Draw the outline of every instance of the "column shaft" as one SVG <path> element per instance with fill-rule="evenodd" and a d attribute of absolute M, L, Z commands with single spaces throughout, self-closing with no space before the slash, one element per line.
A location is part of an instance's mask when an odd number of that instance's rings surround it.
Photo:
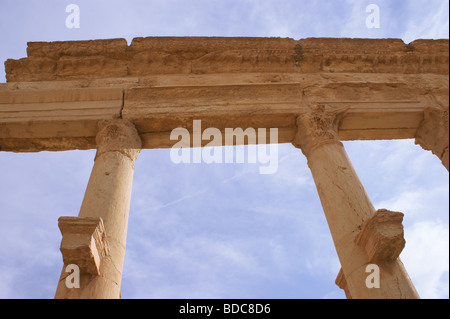
<path fill-rule="evenodd" d="M 313 151 L 308 157 L 308 161 L 319 195 L 339 258 L 351 296 L 355 299 L 365 298 L 414 299 L 419 297 L 399 258 L 393 262 L 376 263 L 380 268 L 380 288 L 373 288 L 369 289 L 366 285 L 366 278 L 370 275 L 366 271 L 366 267 L 370 263 L 365 249 L 355 243 L 355 238 L 365 221 L 369 219 L 375 210 L 354 169 L 342 145 L 338 144 L 324 144 Z"/>
<path fill-rule="evenodd" d="M 95 162 L 78 217 L 81 219 L 98 217 L 103 220 L 106 237 L 109 247 L 109 254 L 102 258 L 99 269 L 99 275 L 92 274 L 81 270 L 80 288 L 67 288 L 65 279 L 68 275 L 65 271 L 66 264 L 64 265 L 55 298 L 80 298 L 87 299 L 96 298 L 100 299 L 121 298 L 120 289 L 125 251 L 128 219 L 134 169 L 134 164 L 141 147 L 141 142 L 137 133 L 131 123 L 119 120 L 104 122 L 97 138 L 98 149 Z"/>
<path fill-rule="evenodd" d="M 356 239 L 365 222 L 373 216 L 375 210 L 363 186 L 353 167 L 343 146 L 338 137 L 337 130 L 340 119 L 347 109 L 336 109 L 320 106 L 298 117 L 298 133 L 294 145 L 300 148 L 307 158 L 327 220 L 338 256 L 340 260 L 348 291 L 353 299 L 396 299 L 401 298 L 414 299 L 419 297 L 412 283 L 401 262 L 397 257 L 394 261 L 381 261 L 375 262 L 380 269 L 380 288 L 369 288 L 366 284 L 366 279 L 371 274 L 366 272 L 366 266 L 372 263 L 365 249 L 356 243 Z"/>

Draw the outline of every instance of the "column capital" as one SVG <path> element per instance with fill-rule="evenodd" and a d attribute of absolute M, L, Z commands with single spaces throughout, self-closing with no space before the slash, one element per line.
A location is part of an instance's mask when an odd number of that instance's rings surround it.
<path fill-rule="evenodd" d="M 321 145 L 331 143 L 337 143 L 341 144 L 338 133 L 338 128 L 341 120 L 350 107 L 348 106 L 340 107 L 321 105 L 310 106 L 308 111 L 301 114 L 297 117 L 297 132 L 292 144 L 296 147 L 301 149 L 305 156 L 309 156 L 314 149 Z"/>
<path fill-rule="evenodd" d="M 138 155 L 142 148 L 142 143 L 139 135 L 133 123 L 122 119 L 115 119 L 113 120 L 105 120 L 99 122 L 99 130 L 96 137 L 97 151 L 96 159 L 105 153 L 112 152 L 119 152 L 131 159 L 133 163 L 136 161 Z"/>
<path fill-rule="evenodd" d="M 431 102 L 429 106 L 425 107 L 424 112 L 424 118 L 418 129 L 416 136 L 415 143 L 419 145 L 424 149 L 430 151 L 438 157 L 443 163 L 447 170 L 449 169 L 449 106 L 447 101 L 446 105 L 438 102 L 435 98 L 430 98 Z"/>

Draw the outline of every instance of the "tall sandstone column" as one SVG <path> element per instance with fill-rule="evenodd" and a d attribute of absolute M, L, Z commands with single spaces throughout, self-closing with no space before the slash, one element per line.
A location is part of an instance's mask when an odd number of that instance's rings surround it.
<path fill-rule="evenodd" d="M 391 212 L 384 210 L 376 212 L 338 137 L 338 127 L 340 120 L 348 108 L 336 108 L 320 105 L 314 108 L 309 107 L 307 112 L 298 117 L 297 123 L 298 129 L 293 145 L 300 148 L 306 157 L 314 179 L 342 268 L 337 279 L 337 284 L 344 289 L 348 298 L 361 299 L 415 299 L 419 297 L 402 263 L 398 257 L 404 245 L 402 221 L 404 214 Z M 370 288 L 366 281 L 371 272 L 367 272 L 367 266 L 374 264 L 379 267 L 379 288 Z"/>
<path fill-rule="evenodd" d="M 134 165 L 142 146 L 140 138 L 133 124 L 127 121 L 118 119 L 101 122 L 99 131 L 96 137 L 97 145 L 97 152 L 94 165 L 78 217 L 60 217 L 59 226 L 63 235 L 61 246 L 61 251 L 63 255 L 64 265 L 56 293 L 55 298 L 109 299 L 121 297 L 120 289 L 125 252 L 127 229 Z M 79 288 L 68 287 L 66 278 L 71 274 L 66 267 L 71 264 L 80 267 L 80 277 Z"/>

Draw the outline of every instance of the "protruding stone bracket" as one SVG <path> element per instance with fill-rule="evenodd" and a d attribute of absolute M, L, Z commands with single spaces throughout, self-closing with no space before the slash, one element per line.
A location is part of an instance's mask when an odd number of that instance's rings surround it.
<path fill-rule="evenodd" d="M 341 107 L 336 107 L 329 105 L 319 105 L 315 106 L 309 106 L 309 111 L 299 115 L 297 119 L 297 133 L 293 143 L 295 147 L 300 148 L 306 157 L 316 148 L 327 143 L 341 143 L 339 138 L 338 131 L 339 125 L 343 117 L 349 109 L 349 106 Z"/>
<path fill-rule="evenodd" d="M 369 258 L 369 262 L 388 261 L 393 261 L 397 259 L 405 246 L 404 232 L 402 223 L 404 214 L 399 212 L 394 212 L 382 209 L 375 212 L 375 214 L 368 220 L 364 224 L 360 232 L 355 239 L 356 244 L 364 248 Z"/>
<path fill-rule="evenodd" d="M 336 285 L 344 291 L 347 299 L 352 299 L 344 274 L 342 268 L 341 268 L 339 272 L 335 281 Z"/>
<path fill-rule="evenodd" d="M 419 145 L 424 149 L 430 151 L 440 159 L 445 167 L 449 170 L 449 108 L 448 101 L 439 101 L 434 97 L 430 96 L 431 106 L 426 107 L 424 111 L 424 118 L 416 134 L 416 138 L 415 143 Z"/>
<path fill-rule="evenodd" d="M 109 255 L 110 251 L 102 218 L 97 218 L 87 217 L 83 218 L 77 217 L 59 217 L 58 224 L 63 237 L 60 249 L 62 253 L 64 264 L 74 264 L 78 266 L 80 270 L 85 271 L 93 275 L 100 276 L 100 265 L 103 258 Z"/>

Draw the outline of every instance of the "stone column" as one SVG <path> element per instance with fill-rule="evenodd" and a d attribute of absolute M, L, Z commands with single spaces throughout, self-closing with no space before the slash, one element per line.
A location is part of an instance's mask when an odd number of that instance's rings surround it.
<path fill-rule="evenodd" d="M 448 102 L 446 107 L 441 106 L 436 101 L 434 104 L 432 100 L 432 106 L 427 106 L 424 111 L 424 119 L 419 127 L 418 131 L 417 131 L 415 143 L 420 145 L 424 149 L 430 151 L 440 159 L 448 171 L 449 169 L 449 111 Z"/>
<path fill-rule="evenodd" d="M 391 214 L 386 211 L 375 211 L 373 206 L 356 173 L 338 136 L 338 124 L 348 108 L 333 108 L 329 106 L 319 106 L 299 116 L 297 121 L 298 131 L 293 144 L 302 150 L 308 161 L 326 217 L 342 268 L 337 280 L 338 285 L 345 290 L 348 298 L 361 299 L 376 299 L 419 298 L 415 289 L 398 256 L 402 249 L 403 229 L 401 225 L 402 213 Z M 372 273 L 367 271 L 367 267 L 374 264 L 380 268 L 380 288 L 369 288 L 366 282 Z"/>
<path fill-rule="evenodd" d="M 134 168 L 134 163 L 142 147 L 140 138 L 133 124 L 124 120 L 116 120 L 102 121 L 96 138 L 97 146 L 97 152 L 94 165 L 78 217 L 63 217 L 58 221 L 63 237 L 61 245 L 61 251 L 63 255 L 64 265 L 56 293 L 55 298 L 77 298 L 88 299 L 95 298 L 102 299 L 121 298 L 120 290 L 125 251 L 128 219 Z M 67 265 L 76 265 L 80 271 L 80 277 L 79 288 L 69 288 L 67 282 L 74 273 L 67 270 Z"/>

